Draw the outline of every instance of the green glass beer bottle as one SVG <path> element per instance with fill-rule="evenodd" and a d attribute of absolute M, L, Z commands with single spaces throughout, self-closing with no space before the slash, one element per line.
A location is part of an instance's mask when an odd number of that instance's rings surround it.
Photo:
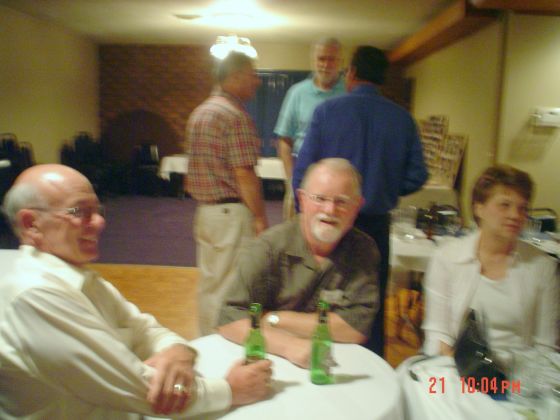
<path fill-rule="evenodd" d="M 246 365 L 260 360 L 265 359 L 266 355 L 265 345 L 265 341 L 260 329 L 260 321 L 262 309 L 261 304 L 257 303 L 252 303 L 249 307 L 249 311 L 251 318 L 251 328 L 244 344 L 246 360 Z"/>
<path fill-rule="evenodd" d="M 334 382 L 334 378 L 330 371 L 330 369 L 333 364 L 333 359 L 331 353 L 332 341 L 328 326 L 328 318 L 329 304 L 321 299 L 318 304 L 318 324 L 312 337 L 311 365 L 310 368 L 311 382 L 319 385 L 326 384 L 330 384 Z"/>

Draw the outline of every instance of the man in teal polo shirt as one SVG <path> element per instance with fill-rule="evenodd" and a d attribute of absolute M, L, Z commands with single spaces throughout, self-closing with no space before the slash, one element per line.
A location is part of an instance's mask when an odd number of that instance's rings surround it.
<path fill-rule="evenodd" d="M 313 69 L 314 71 L 310 77 L 292 86 L 288 91 L 284 100 L 274 131 L 278 137 L 278 154 L 283 163 L 286 175 L 286 189 L 284 200 L 283 216 L 285 220 L 291 218 L 295 213 L 293 194 L 291 183 L 294 161 L 303 142 L 309 122 L 316 107 L 323 102 L 328 99 L 345 93 L 344 79 L 340 77 L 340 70 L 342 62 L 342 46 L 336 38 L 324 38 L 315 43 L 312 50 Z"/>

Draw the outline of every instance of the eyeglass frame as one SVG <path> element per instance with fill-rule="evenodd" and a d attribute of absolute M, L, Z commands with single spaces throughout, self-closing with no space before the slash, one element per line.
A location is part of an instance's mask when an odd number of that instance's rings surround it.
<path fill-rule="evenodd" d="M 329 202 L 332 202 L 335 207 L 341 209 L 345 210 L 349 210 L 356 201 L 356 197 L 341 195 L 333 197 L 329 197 L 322 194 L 313 194 L 303 189 L 297 189 L 300 191 L 312 201 L 315 205 L 323 206 Z"/>
<path fill-rule="evenodd" d="M 71 217 L 75 219 L 85 220 L 91 220 L 94 214 L 96 214 L 104 218 L 106 213 L 106 208 L 103 204 L 98 204 L 95 210 L 91 208 L 92 211 L 86 214 L 84 213 L 88 207 L 83 208 L 79 206 L 70 207 L 66 208 L 48 207 L 35 207 L 29 208 L 32 210 L 50 212 L 63 211 L 66 215 Z"/>

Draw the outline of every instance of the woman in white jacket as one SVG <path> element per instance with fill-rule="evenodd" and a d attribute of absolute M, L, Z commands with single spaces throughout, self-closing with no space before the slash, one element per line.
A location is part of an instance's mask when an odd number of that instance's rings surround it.
<path fill-rule="evenodd" d="M 533 190 L 533 183 L 527 173 L 505 165 L 496 165 L 485 170 L 474 186 L 472 196 L 472 211 L 479 230 L 464 238 L 448 243 L 437 251 L 431 261 L 426 276 L 426 312 L 423 328 L 425 332 L 424 353 L 451 355 L 463 319 L 468 309 L 472 308 L 484 314 L 491 348 L 499 351 L 528 345 L 533 346 L 553 347 L 557 344 L 559 299 L 558 292 L 557 261 L 519 238 L 527 217 L 527 211 Z"/>

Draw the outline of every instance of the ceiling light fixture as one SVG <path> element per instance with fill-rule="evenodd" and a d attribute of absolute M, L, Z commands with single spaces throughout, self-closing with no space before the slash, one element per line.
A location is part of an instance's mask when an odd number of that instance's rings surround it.
<path fill-rule="evenodd" d="M 173 14 L 177 18 L 183 20 L 196 22 L 198 24 L 214 26 L 236 27 L 239 28 L 255 26 L 256 20 L 253 15 L 244 13 L 232 12 L 219 12 L 217 13 L 193 14 Z"/>
<path fill-rule="evenodd" d="M 211 54 L 218 59 L 224 59 L 230 52 L 235 51 L 240 52 L 252 58 L 257 58 L 257 52 L 248 38 L 240 37 L 236 35 L 231 35 L 227 36 L 218 36 L 214 45 L 210 49 Z"/>
<path fill-rule="evenodd" d="M 187 20 L 194 20 L 202 18 L 203 16 L 199 14 L 175 14 L 174 16 L 178 18 L 178 19 Z"/>

